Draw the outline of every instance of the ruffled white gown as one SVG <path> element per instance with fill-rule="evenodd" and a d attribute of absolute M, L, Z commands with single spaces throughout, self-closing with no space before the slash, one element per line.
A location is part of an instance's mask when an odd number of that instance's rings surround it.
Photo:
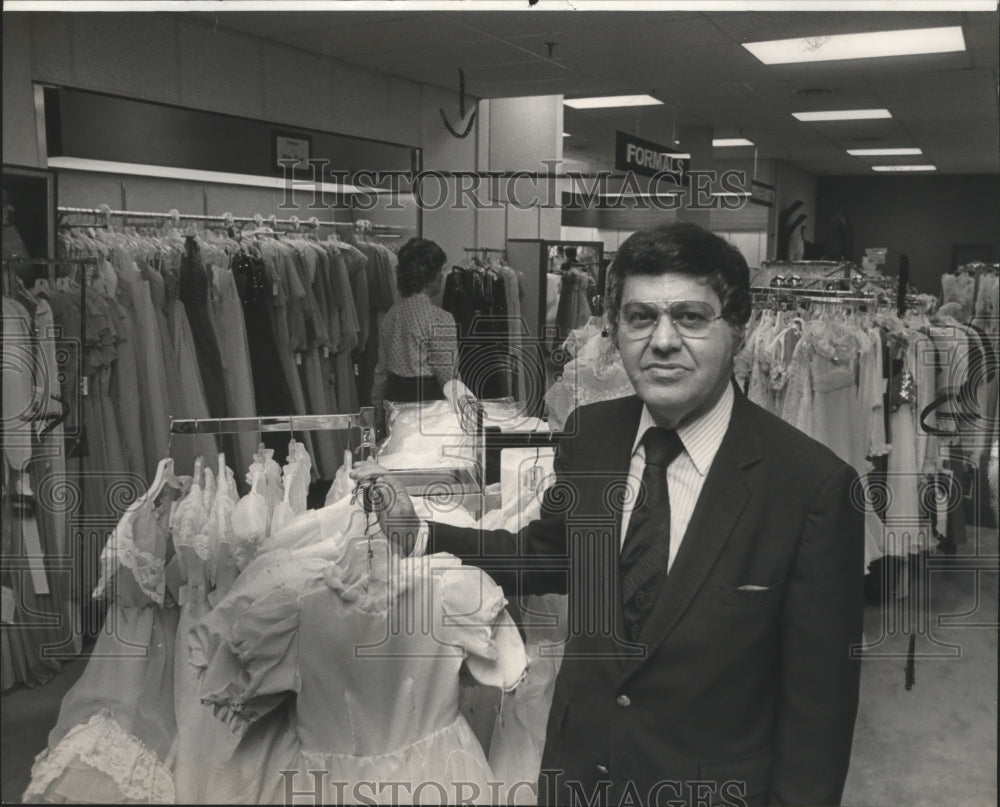
<path fill-rule="evenodd" d="M 383 539 L 359 536 L 349 501 L 307 513 L 267 541 L 264 552 L 241 575 L 227 597 L 191 632 L 191 660 L 201 671 L 201 695 L 240 740 L 231 758 L 215 760 L 209 776 L 209 801 L 231 803 L 285 803 L 286 787 L 311 792 L 317 780 L 308 771 L 320 771 L 325 802 L 458 802 L 495 803 L 503 792 L 468 724 L 459 714 L 459 672 L 463 664 L 482 682 L 508 690 L 520 683 L 527 661 L 519 633 L 505 612 L 502 592 L 486 574 L 446 554 L 398 559 Z"/>

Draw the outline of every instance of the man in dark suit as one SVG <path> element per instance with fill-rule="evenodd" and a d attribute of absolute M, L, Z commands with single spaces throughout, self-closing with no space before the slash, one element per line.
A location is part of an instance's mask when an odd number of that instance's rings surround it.
<path fill-rule="evenodd" d="M 694 224 L 680 223 L 637 232 L 624 243 L 609 274 L 607 315 L 636 396 L 579 407 L 570 418 L 556 455 L 556 482 L 544 497 L 541 516 L 518 534 L 464 530 L 433 523 L 420 534 L 410 502 L 398 485 L 382 522 L 396 541 L 427 543 L 417 551 L 447 551 L 488 570 L 510 595 L 562 590 L 570 594 L 570 633 L 550 712 L 539 786 L 539 800 L 550 803 L 665 804 L 838 804 L 847 772 L 858 700 L 859 664 L 851 649 L 861 641 L 863 600 L 863 515 L 854 504 L 857 474 L 831 451 L 747 400 L 731 383 L 734 356 L 741 347 L 751 307 L 748 266 L 737 248 Z M 357 478 L 380 474 L 378 469 L 358 467 Z"/>

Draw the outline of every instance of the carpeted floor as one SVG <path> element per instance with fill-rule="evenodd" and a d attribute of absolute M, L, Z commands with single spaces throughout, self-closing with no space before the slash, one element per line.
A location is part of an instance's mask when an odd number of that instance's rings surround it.
<path fill-rule="evenodd" d="M 997 804 L 998 548 L 996 528 L 982 528 L 953 556 L 932 555 L 926 564 L 930 606 L 913 625 L 916 633 L 912 689 L 906 690 L 907 636 L 900 631 L 921 593 L 911 585 L 911 598 L 893 604 L 867 608 L 865 628 L 866 650 L 862 667 L 861 697 L 850 770 L 842 802 L 849 807 L 904 805 L 908 807 L 984 807 Z"/>
<path fill-rule="evenodd" d="M 954 556 L 931 556 L 927 566 L 928 587 L 911 584 L 910 597 L 884 605 L 870 605 L 866 612 L 866 646 L 862 668 L 861 698 L 851 767 L 842 803 L 850 807 L 944 807 L 984 807 L 997 804 L 997 612 L 997 530 L 982 529 Z M 27 784 L 34 756 L 45 747 L 47 735 L 57 716 L 61 699 L 84 669 L 83 659 L 71 662 L 55 680 L 41 688 L 16 690 L 2 697 L 0 720 L 0 793 L 3 803 L 17 803 Z M 925 590 L 929 606 L 912 623 L 916 636 L 911 689 L 906 690 L 908 638 L 900 629 Z"/>

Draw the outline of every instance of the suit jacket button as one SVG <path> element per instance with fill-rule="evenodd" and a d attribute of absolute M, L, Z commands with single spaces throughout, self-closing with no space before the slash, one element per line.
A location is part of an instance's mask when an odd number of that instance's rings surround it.
<path fill-rule="evenodd" d="M 618 696 L 616 701 L 619 706 L 625 708 L 629 707 L 632 704 L 630 699 L 627 695 L 623 694 Z"/>

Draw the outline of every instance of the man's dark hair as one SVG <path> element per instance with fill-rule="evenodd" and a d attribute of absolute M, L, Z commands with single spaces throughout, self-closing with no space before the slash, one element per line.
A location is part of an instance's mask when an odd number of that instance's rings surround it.
<path fill-rule="evenodd" d="M 436 277 L 447 261 L 447 255 L 436 242 L 415 237 L 408 240 L 398 252 L 397 287 L 403 298 L 424 290 Z"/>
<path fill-rule="evenodd" d="M 655 276 L 670 273 L 676 273 L 702 279 L 715 291 L 721 302 L 723 319 L 741 328 L 749 321 L 752 307 L 749 268 L 741 252 L 722 238 L 692 222 L 678 222 L 640 230 L 632 234 L 620 247 L 608 273 L 605 309 L 613 334 L 617 335 L 618 315 L 626 276 L 634 275 Z"/>

